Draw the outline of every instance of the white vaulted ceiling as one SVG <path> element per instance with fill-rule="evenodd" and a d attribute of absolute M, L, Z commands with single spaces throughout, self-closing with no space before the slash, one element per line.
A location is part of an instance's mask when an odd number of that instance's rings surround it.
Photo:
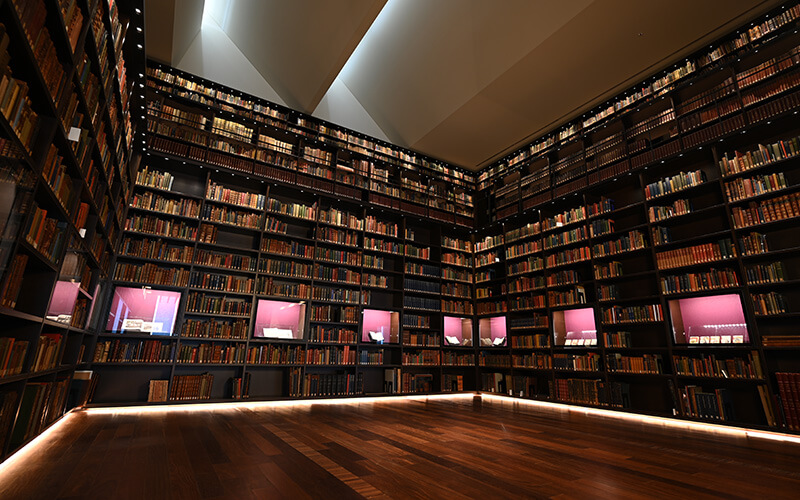
<path fill-rule="evenodd" d="M 205 0 L 146 0 L 146 49 L 148 57 L 344 126 L 473 170 L 479 169 L 535 137 L 575 117 L 660 70 L 666 69 L 739 24 L 783 3 L 775 0 L 558 0 Z"/>

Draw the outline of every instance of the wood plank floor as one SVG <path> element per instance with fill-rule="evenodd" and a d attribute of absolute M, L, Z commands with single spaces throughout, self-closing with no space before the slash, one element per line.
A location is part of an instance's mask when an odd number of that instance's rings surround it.
<path fill-rule="evenodd" d="M 98 414 L 75 413 L 41 440 L 36 449 L 9 460 L 0 470 L 0 499 L 234 499 L 465 498 L 624 498 L 771 498 L 800 498 L 800 444 L 676 429 L 571 412 L 514 405 L 485 399 L 371 401 L 356 405 L 318 404 L 295 407 L 217 409 L 208 411 L 121 412 Z"/>

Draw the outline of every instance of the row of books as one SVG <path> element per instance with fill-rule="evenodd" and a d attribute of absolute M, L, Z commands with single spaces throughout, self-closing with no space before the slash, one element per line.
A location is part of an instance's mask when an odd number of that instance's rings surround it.
<path fill-rule="evenodd" d="M 716 242 L 703 244 L 656 253 L 656 264 L 659 269 L 667 269 L 729 259 L 736 257 L 736 250 L 731 239 L 721 239 Z"/>
<path fill-rule="evenodd" d="M 316 374 L 309 373 L 303 374 L 300 369 L 293 369 L 290 373 L 290 379 L 289 383 L 291 396 L 330 396 L 355 395 L 363 393 L 363 374 L 348 373 Z"/>
<path fill-rule="evenodd" d="M 429 350 L 424 349 L 412 352 L 404 351 L 402 354 L 402 365 L 415 365 L 419 366 L 424 365 L 440 365 L 440 352 L 436 350 Z"/>
<path fill-rule="evenodd" d="M 663 321 L 663 312 L 660 304 L 652 304 L 654 305 L 632 306 L 623 307 L 621 306 L 615 306 L 608 308 L 604 308 L 601 313 L 604 324 L 636 323 L 645 322 L 658 322 Z"/>
<path fill-rule="evenodd" d="M 232 316 L 250 316 L 252 304 L 250 300 L 216 296 L 198 292 L 190 292 L 187 297 L 185 309 L 187 313 L 194 313 L 214 314 Z"/>
<path fill-rule="evenodd" d="M 233 113 L 246 119 L 268 124 L 273 127 L 284 128 L 301 135 L 310 137 L 384 161 L 401 165 L 409 161 L 412 165 L 421 165 L 446 174 L 449 181 L 461 183 L 472 182 L 470 174 L 408 155 L 395 149 L 376 144 L 369 140 L 346 134 L 347 140 L 342 137 L 343 132 L 330 129 L 326 126 L 313 124 L 304 118 L 297 118 L 303 123 L 298 128 L 295 123 L 284 123 L 283 113 L 277 121 L 273 115 L 266 116 L 251 111 L 257 107 L 273 111 L 271 107 L 258 104 L 249 105 L 250 101 L 242 101 L 246 107 L 234 109 L 226 105 L 229 101 L 218 96 L 231 96 L 223 90 L 216 90 L 206 86 L 199 87 L 196 83 L 171 74 L 168 69 L 159 69 L 161 77 L 157 76 L 148 68 L 149 85 L 154 87 L 159 86 L 165 93 L 173 92 L 177 95 L 202 104 Z M 215 116 L 213 124 L 215 133 L 233 136 L 242 141 L 252 142 L 252 129 L 240 123 L 222 119 Z M 303 159 L 327 165 L 332 165 L 332 153 L 317 147 L 305 146 L 303 150 Z M 260 133 L 258 143 L 270 149 L 291 154 L 291 145 L 282 141 L 278 141 Z M 158 82 L 175 83 L 174 89 L 154 81 L 156 78 Z M 194 120 L 191 125 L 201 127 L 205 124 Z M 318 136 L 309 130 L 322 134 Z M 331 132 L 335 137 L 327 136 Z"/>
<path fill-rule="evenodd" d="M 708 53 L 686 61 L 685 65 L 665 75 L 654 82 L 648 81 L 641 86 L 618 97 L 615 102 L 602 106 L 600 110 L 583 120 L 582 125 L 584 129 L 592 127 L 603 120 L 647 98 L 660 95 L 677 81 L 695 72 L 697 68 L 701 68 L 713 63 L 749 43 L 759 40 L 768 33 L 772 33 L 792 22 L 800 8 L 796 5 L 763 22 L 763 28 L 759 25 L 737 33 L 733 38 L 716 46 L 712 45 Z M 553 134 L 523 148 L 514 154 L 509 160 L 500 162 L 492 167 L 486 169 L 478 176 L 479 190 L 489 186 L 491 180 L 507 171 L 512 167 L 550 148 L 555 144 L 556 136 L 571 136 L 578 131 L 574 123 L 569 131 L 561 134 Z M 684 106 L 681 112 L 685 114 L 727 94 L 718 90 L 719 87 L 731 86 L 732 80 L 730 79 L 713 89 L 700 94 L 700 98 L 705 95 L 705 100 L 695 98 L 690 107 Z M 649 117 L 644 120 L 648 122 L 653 119 Z"/>
<path fill-rule="evenodd" d="M 120 254 L 133 257 L 191 264 L 194 252 L 194 246 L 175 246 L 164 240 L 154 240 L 147 238 L 135 239 L 128 236 L 124 237 L 120 246 Z"/>
<path fill-rule="evenodd" d="M 725 153 L 719 162 L 719 167 L 723 176 L 729 176 L 755 169 L 779 161 L 796 156 L 800 151 L 800 137 L 792 137 L 792 138 L 765 145 L 759 144 L 757 150 L 749 151 L 742 153 L 735 151 L 732 153 Z"/>
<path fill-rule="evenodd" d="M 133 208 L 158 212 L 168 215 L 172 215 L 190 218 L 197 218 L 200 214 L 200 203 L 194 200 L 186 199 L 176 199 L 168 198 L 152 192 L 136 193 L 131 200 L 130 205 Z"/>
<path fill-rule="evenodd" d="M 152 263 L 146 263 L 142 265 L 138 265 L 130 263 L 118 263 L 115 268 L 114 279 L 120 281 L 176 286 L 188 286 L 190 277 L 190 270 L 181 268 L 166 268 L 158 266 Z"/>
<path fill-rule="evenodd" d="M 158 340 L 138 341 L 124 341 L 117 339 L 115 340 L 101 341 L 97 342 L 93 358 L 93 362 L 104 363 L 108 362 L 119 363 L 167 363 L 171 362 L 175 354 L 175 342 L 167 343 Z"/>
<path fill-rule="evenodd" d="M 618 353 L 606 354 L 606 366 L 608 370 L 612 372 L 635 373 L 643 373 L 658 374 L 663 372 L 662 356 L 659 354 L 646 354 L 639 356 L 628 356 Z"/>
<path fill-rule="evenodd" d="M 358 323 L 359 319 L 358 308 L 354 307 L 342 307 L 327 305 L 312 305 L 310 317 L 311 321 L 322 322 Z"/>
<path fill-rule="evenodd" d="M 800 193 L 794 193 L 750 204 L 748 208 L 734 207 L 730 210 L 736 228 L 739 229 L 800 216 Z"/>
<path fill-rule="evenodd" d="M 311 327 L 309 334 L 309 342 L 333 343 L 352 344 L 356 342 L 356 333 L 353 329 L 338 327 L 328 327 L 316 325 Z"/>
<path fill-rule="evenodd" d="M 682 172 L 671 177 L 665 178 L 650 184 L 645 187 L 645 195 L 646 199 L 650 199 L 679 191 L 702 184 L 706 181 L 706 175 L 701 169 L 693 172 Z"/>
<path fill-rule="evenodd" d="M 169 400 L 176 401 L 210 399 L 212 392 L 214 378 L 214 374 L 205 373 L 197 375 L 177 375 L 173 376 L 169 392 Z"/>
<path fill-rule="evenodd" d="M 777 173 L 767 174 L 750 178 L 738 178 L 732 181 L 725 183 L 725 192 L 729 201 L 736 201 L 764 194 L 786 188 L 787 184 L 783 171 Z"/>
<path fill-rule="evenodd" d="M 684 415 L 699 418 L 728 421 L 736 419 L 736 414 L 729 390 L 723 388 L 715 389 L 712 391 L 704 391 L 702 387 L 694 385 L 688 385 L 680 390 L 682 405 L 682 411 Z"/>
<path fill-rule="evenodd" d="M 765 376 L 760 361 L 760 357 L 756 351 L 752 351 L 746 358 L 737 357 L 724 359 L 720 359 L 715 354 L 696 357 L 674 355 L 673 357 L 676 373 L 681 375 L 710 377 L 760 379 Z"/>
<path fill-rule="evenodd" d="M 28 341 L 15 339 L 10 337 L 0 338 L 0 378 L 18 374 L 22 372 L 29 343 Z"/>
<path fill-rule="evenodd" d="M 204 273 L 193 271 L 190 276 L 188 282 L 188 286 L 195 288 L 200 288 L 212 290 L 225 291 L 240 293 L 253 293 L 255 281 L 251 278 L 238 276 L 208 273 Z"/>
<path fill-rule="evenodd" d="M 219 320 L 212 318 L 205 320 L 198 320 L 186 318 L 181 327 L 181 335 L 185 337 L 198 338 L 231 339 L 247 339 L 249 323 L 246 319 L 230 320 Z"/>
<path fill-rule="evenodd" d="M 553 355 L 553 368 L 557 370 L 590 371 L 596 371 L 600 370 L 600 357 L 597 353 L 575 354 L 557 353 Z"/>
<path fill-rule="evenodd" d="M 243 344 L 231 345 L 224 345 L 221 343 L 202 343 L 197 345 L 191 344 L 182 344 L 177 352 L 175 352 L 175 361 L 178 363 L 201 363 L 224 364 L 236 364 L 245 362 L 245 347 Z"/>
<path fill-rule="evenodd" d="M 747 282 L 750 284 L 756 284 L 777 283 L 785 280 L 787 275 L 786 271 L 782 262 L 779 261 L 764 265 L 756 265 L 745 270 Z"/>
<path fill-rule="evenodd" d="M 517 368 L 544 369 L 553 369 L 553 358 L 547 354 L 531 353 L 533 354 L 512 354 L 512 367 Z"/>
<path fill-rule="evenodd" d="M 30 219 L 29 227 L 25 233 L 25 238 L 27 242 L 49 260 L 56 263 L 56 259 L 60 257 L 67 239 L 67 223 L 48 216 L 48 210 L 42 209 L 34 202 L 33 216 Z"/>
<path fill-rule="evenodd" d="M 800 430 L 800 373 L 777 372 L 776 377 L 782 410 L 786 427 L 790 430 L 796 431 Z"/>
<path fill-rule="evenodd" d="M 247 363 L 265 365 L 265 364 L 278 365 L 298 365 L 304 363 L 306 356 L 306 351 L 303 346 L 295 345 L 285 345 L 268 344 L 264 345 L 252 346 L 247 350 Z"/>
<path fill-rule="evenodd" d="M 4 280 L 0 289 L 0 306 L 11 308 L 15 308 L 17 300 L 23 284 L 23 280 L 28 259 L 28 255 L 17 253 L 14 257 L 6 272 Z"/>
<path fill-rule="evenodd" d="M 712 269 L 708 271 L 695 273 L 689 273 L 681 275 L 665 276 L 661 278 L 661 290 L 665 294 L 683 293 L 733 287 L 740 285 L 736 273 L 730 269 L 722 269 L 720 270 Z"/>
<path fill-rule="evenodd" d="M 692 212 L 692 206 L 690 201 L 686 199 L 677 199 L 669 206 L 650 206 L 648 209 L 648 215 L 650 222 L 656 222 L 687 214 Z"/>
<path fill-rule="evenodd" d="M 63 378 L 53 382 L 27 382 L 21 394 L 15 422 L 9 441 L 12 450 L 37 435 L 62 414 L 67 395 L 69 379 Z M 0 435 L 0 440 L 4 440 L 5 435 Z M 6 393 L 7 401 L 12 401 Z"/>

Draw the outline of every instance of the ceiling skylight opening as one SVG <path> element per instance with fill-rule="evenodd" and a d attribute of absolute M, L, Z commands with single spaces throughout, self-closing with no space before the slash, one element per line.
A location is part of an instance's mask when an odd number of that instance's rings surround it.
<path fill-rule="evenodd" d="M 337 77 L 346 78 L 347 73 L 353 73 L 361 71 L 368 71 L 362 66 L 366 65 L 362 61 L 368 46 L 370 38 L 376 39 L 380 37 L 381 32 L 385 31 L 394 18 L 396 19 L 398 12 L 402 9 L 401 2 L 394 0 L 387 0 L 386 2 L 346 62 L 341 69 Z"/>
<path fill-rule="evenodd" d="M 232 0 L 205 0 L 204 4 L 202 22 L 203 25 L 210 24 L 217 24 L 220 28 L 224 26 L 228 19 L 228 16 L 232 7 Z"/>

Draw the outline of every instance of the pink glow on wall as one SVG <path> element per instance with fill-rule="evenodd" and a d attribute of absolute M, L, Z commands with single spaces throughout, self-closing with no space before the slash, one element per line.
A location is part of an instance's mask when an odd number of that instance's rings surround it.
<path fill-rule="evenodd" d="M 596 328 L 593 308 L 583 308 L 564 311 L 566 329 L 568 335 L 572 334 L 572 338 L 596 339 Z"/>
<path fill-rule="evenodd" d="M 370 332 L 383 332 L 384 342 L 391 343 L 397 343 L 399 335 L 398 327 L 399 323 L 399 313 L 391 311 L 364 309 L 363 313 L 362 328 L 362 341 L 367 342 L 371 342 Z"/>
<path fill-rule="evenodd" d="M 453 317 L 445 316 L 444 319 L 444 337 L 454 337 L 458 339 L 459 343 L 458 345 L 464 345 L 464 339 L 469 339 L 471 343 L 472 335 L 472 320 L 468 318 Z"/>
<path fill-rule="evenodd" d="M 556 345 L 596 345 L 596 326 L 594 312 L 593 308 L 579 308 L 553 312 L 553 327 Z M 593 341 L 587 344 L 587 340 Z M 572 344 L 575 340 L 578 344 Z"/>
<path fill-rule="evenodd" d="M 110 331 L 119 333 L 125 331 L 144 331 L 148 333 L 163 334 L 171 334 L 173 329 L 181 296 L 180 292 L 157 290 L 144 287 L 139 288 L 123 287 L 116 287 L 114 294 L 106 328 Z M 150 330 L 142 330 L 130 327 L 125 327 L 125 320 L 139 320 L 153 325 L 154 329 Z"/>
<path fill-rule="evenodd" d="M 256 317 L 254 329 L 254 337 L 266 337 L 264 329 L 291 330 L 291 337 L 294 339 L 302 339 L 304 334 L 305 316 L 305 304 L 296 302 L 267 300 L 263 299 L 258 300 Z"/>
<path fill-rule="evenodd" d="M 80 283 L 68 281 L 57 281 L 47 311 L 47 316 L 72 315 L 80 288 Z"/>
<path fill-rule="evenodd" d="M 737 293 L 713 296 L 686 298 L 670 302 L 671 319 L 676 342 L 687 343 L 741 343 L 750 341 L 740 297 Z M 679 311 L 675 311 L 676 303 Z"/>
<path fill-rule="evenodd" d="M 499 344 L 494 344 L 500 339 L 506 339 L 506 316 L 497 316 L 499 317 L 483 318 L 479 320 L 479 334 L 481 341 L 481 345 L 485 345 L 485 339 L 489 339 L 492 345 L 501 345 Z"/>

